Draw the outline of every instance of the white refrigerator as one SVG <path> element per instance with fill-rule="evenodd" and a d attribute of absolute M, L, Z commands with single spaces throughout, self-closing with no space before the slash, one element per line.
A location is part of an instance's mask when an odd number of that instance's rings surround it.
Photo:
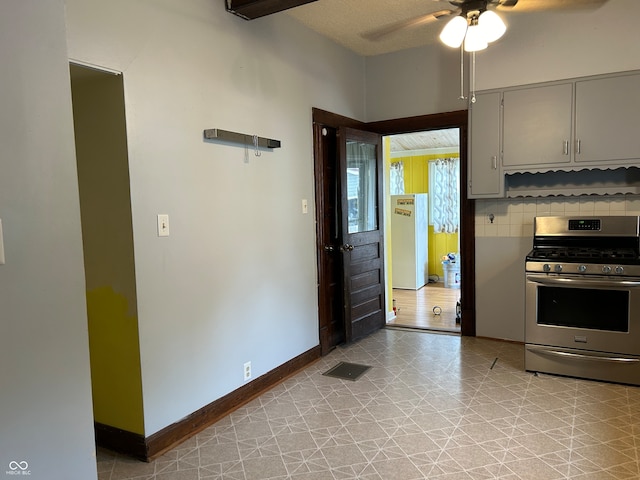
<path fill-rule="evenodd" d="M 428 194 L 423 194 L 391 195 L 391 243 L 392 265 L 392 287 L 395 288 L 416 290 L 428 283 Z"/>

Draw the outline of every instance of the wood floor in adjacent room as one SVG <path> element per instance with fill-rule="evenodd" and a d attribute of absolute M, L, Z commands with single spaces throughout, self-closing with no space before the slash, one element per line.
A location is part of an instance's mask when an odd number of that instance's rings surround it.
<path fill-rule="evenodd" d="M 387 326 L 405 327 L 453 332 L 460 332 L 460 324 L 456 322 L 456 304 L 460 297 L 460 288 L 445 288 L 443 283 L 431 283 L 417 290 L 393 289 L 393 299 L 395 300 L 396 316 L 394 320 L 387 322 Z"/>

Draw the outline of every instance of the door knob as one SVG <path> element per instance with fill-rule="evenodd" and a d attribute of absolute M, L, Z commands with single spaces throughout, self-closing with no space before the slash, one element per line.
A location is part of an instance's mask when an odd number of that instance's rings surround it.
<path fill-rule="evenodd" d="M 341 246 L 340 249 L 342 252 L 349 251 L 353 251 L 354 247 L 354 246 L 347 243 Z"/>

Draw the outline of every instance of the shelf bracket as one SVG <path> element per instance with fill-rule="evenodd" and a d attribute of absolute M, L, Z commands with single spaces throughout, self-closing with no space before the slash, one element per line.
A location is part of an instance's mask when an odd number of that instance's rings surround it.
<path fill-rule="evenodd" d="M 203 131 L 205 140 L 217 140 L 223 142 L 237 143 L 246 146 L 252 146 L 256 148 L 261 147 L 271 149 L 281 147 L 281 142 L 278 140 L 260 137 L 255 135 L 250 135 L 219 129 L 207 129 Z"/>

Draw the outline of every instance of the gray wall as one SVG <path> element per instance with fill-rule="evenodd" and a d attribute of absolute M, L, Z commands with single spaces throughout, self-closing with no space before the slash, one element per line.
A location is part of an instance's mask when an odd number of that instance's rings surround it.
<path fill-rule="evenodd" d="M 150 435 L 243 385 L 243 364 L 250 360 L 254 379 L 318 345 L 318 330 L 312 129 L 312 106 L 360 119 L 364 119 L 364 59 L 304 28 L 286 15 L 275 15 L 248 22 L 226 12 L 222 2 L 207 0 L 163 0 L 150 2 L 67 0 L 68 48 L 73 59 L 123 72 L 125 94 L 143 399 L 145 435 Z M 279 139 L 283 147 L 255 156 L 252 148 L 203 141 L 203 129 L 218 128 Z M 171 236 L 159 238 L 156 232 L 156 214 L 169 214 Z M 309 214 L 301 212 L 301 199 L 309 200 Z"/>
<path fill-rule="evenodd" d="M 523 237 L 481 237 L 476 239 L 476 266 L 475 270 L 476 298 L 477 336 L 479 336 L 524 342 L 524 299 L 525 291 L 524 260 L 526 255 L 531 249 L 531 239 Z"/>
<path fill-rule="evenodd" d="M 448 49 L 439 44 L 423 48 L 416 48 L 394 53 L 366 58 L 366 83 L 367 121 L 373 121 L 467 109 L 467 102 L 460 98 L 460 51 Z"/>
<path fill-rule="evenodd" d="M 96 478 L 83 265 L 79 207 L 66 44 L 63 1 L 8 0 L 0 3 L 0 62 L 2 69 L 0 132 L 0 217 L 3 223 L 6 264 L 0 266 L 0 461 L 0 476 L 11 470 L 10 462 L 27 462 L 31 479 L 54 480 L 87 480 Z"/>

